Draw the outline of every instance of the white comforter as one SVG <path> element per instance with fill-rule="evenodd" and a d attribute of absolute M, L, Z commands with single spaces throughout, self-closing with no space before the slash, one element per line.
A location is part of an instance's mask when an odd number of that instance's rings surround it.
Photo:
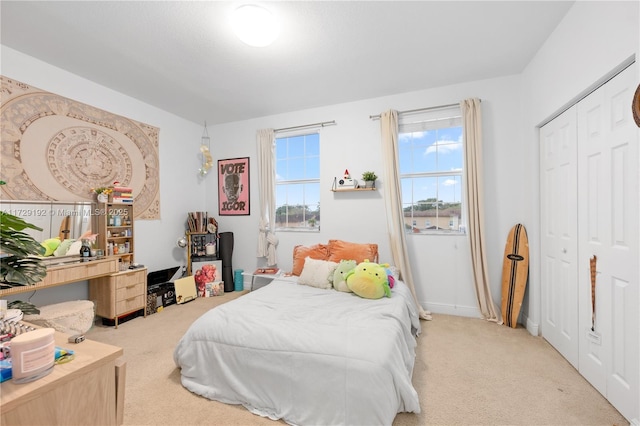
<path fill-rule="evenodd" d="M 406 284 L 397 281 L 391 298 L 366 300 L 352 294 L 300 285 L 290 278 L 280 278 L 263 288 L 217 307 L 204 314 L 191 325 L 174 350 L 174 362 L 181 368 L 182 384 L 191 391 L 208 398 L 231 404 L 241 404 L 253 413 L 299 425 L 390 425 L 398 412 L 420 412 L 419 401 L 411 380 L 415 356 L 415 333 L 420 327 L 415 305 Z"/>

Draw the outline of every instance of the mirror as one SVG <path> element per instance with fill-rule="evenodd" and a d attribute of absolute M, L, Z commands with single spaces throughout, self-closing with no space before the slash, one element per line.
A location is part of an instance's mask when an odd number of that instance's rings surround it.
<path fill-rule="evenodd" d="M 93 203 L 89 202 L 34 201 L 14 200 L 0 200 L 0 209 L 4 212 L 20 217 L 29 223 L 44 229 L 40 231 L 25 228 L 24 232 L 40 242 L 50 238 L 58 237 L 62 240 L 79 238 L 82 234 L 91 228 Z"/>

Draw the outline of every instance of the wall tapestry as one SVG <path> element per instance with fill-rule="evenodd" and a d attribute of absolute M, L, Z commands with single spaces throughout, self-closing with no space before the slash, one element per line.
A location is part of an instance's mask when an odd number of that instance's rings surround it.
<path fill-rule="evenodd" d="M 136 219 L 160 219 L 158 128 L 107 112 L 94 107 L 44 91 L 0 75 L 1 87 L 0 127 L 0 153 L 1 161 L 0 178 L 7 183 L 1 187 L 2 199 L 9 200 L 78 201 L 93 201 L 92 188 L 111 185 L 115 182 L 133 189 Z"/>
<path fill-rule="evenodd" d="M 249 192 L 250 194 L 249 181 L 249 157 L 232 159 L 218 160 L 218 187 L 219 209 L 219 215 L 250 215 Z"/>

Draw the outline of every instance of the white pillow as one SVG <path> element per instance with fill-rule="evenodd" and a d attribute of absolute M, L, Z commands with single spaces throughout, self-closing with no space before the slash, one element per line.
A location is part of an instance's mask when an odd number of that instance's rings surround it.
<path fill-rule="evenodd" d="M 82 246 L 82 241 L 80 240 L 76 240 L 70 245 L 68 250 L 65 255 L 79 255 L 80 251 L 80 249 Z"/>
<path fill-rule="evenodd" d="M 58 247 L 54 252 L 54 256 L 63 256 L 67 255 L 67 253 L 72 244 L 77 240 L 73 239 L 67 239 L 63 241 L 62 241 Z M 79 253 L 79 247 L 78 249 L 78 255 Z"/>
<path fill-rule="evenodd" d="M 298 283 L 301 284 L 323 289 L 332 289 L 332 283 L 330 280 L 333 276 L 334 271 L 338 264 L 336 262 L 314 259 L 310 257 L 306 257 L 303 269 L 298 279 Z"/>

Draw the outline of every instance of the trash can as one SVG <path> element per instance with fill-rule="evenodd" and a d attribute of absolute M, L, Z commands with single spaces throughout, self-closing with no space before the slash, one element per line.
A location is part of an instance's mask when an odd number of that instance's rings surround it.
<path fill-rule="evenodd" d="M 235 291 L 240 291 L 244 290 L 243 277 L 243 272 L 245 272 L 241 269 L 236 269 L 234 272 L 234 287 Z"/>

